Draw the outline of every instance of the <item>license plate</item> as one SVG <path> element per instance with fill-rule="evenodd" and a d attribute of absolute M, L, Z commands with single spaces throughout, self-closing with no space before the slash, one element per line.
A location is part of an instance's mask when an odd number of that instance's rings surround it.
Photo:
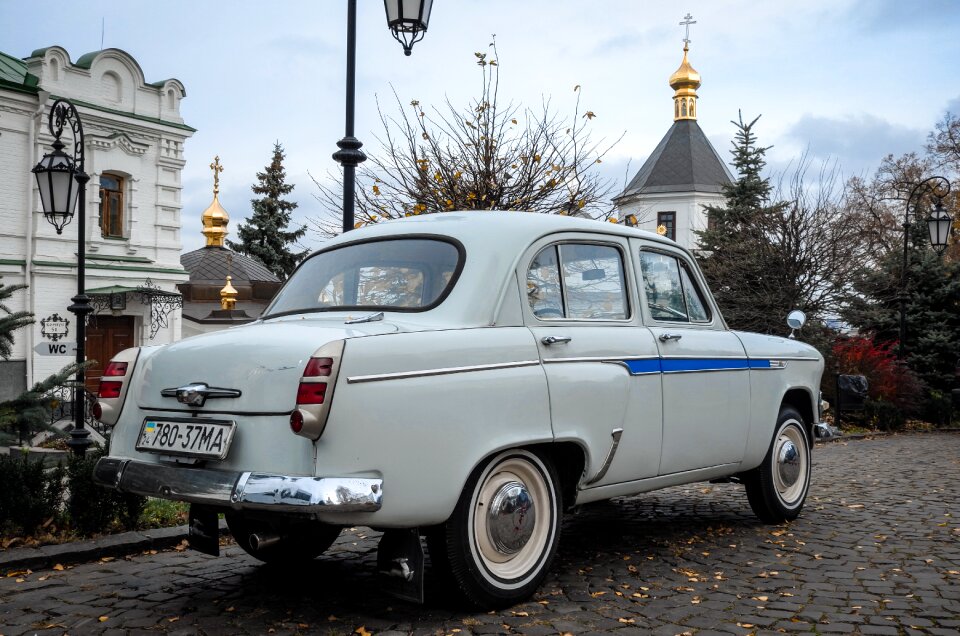
<path fill-rule="evenodd" d="M 228 452 L 236 426 L 234 421 L 226 420 L 196 419 L 189 418 L 145 418 L 136 446 L 137 450 L 163 454 L 221 460 L 225 458 Z"/>

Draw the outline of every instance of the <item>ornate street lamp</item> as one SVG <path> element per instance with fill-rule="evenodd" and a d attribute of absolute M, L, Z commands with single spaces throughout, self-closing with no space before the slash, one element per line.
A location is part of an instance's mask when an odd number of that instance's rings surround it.
<path fill-rule="evenodd" d="M 953 220 L 951 216 L 944 210 L 942 199 L 938 199 L 931 214 L 926 220 L 931 243 L 935 250 L 940 254 L 946 249 L 951 231 Z"/>
<path fill-rule="evenodd" d="M 411 55 L 413 45 L 422 39 L 427 29 L 432 7 L 432 0 L 384 0 L 388 24 L 395 38 L 403 47 L 406 57 Z"/>
<path fill-rule="evenodd" d="M 355 184 L 355 167 L 367 159 L 361 148 L 363 144 L 354 135 L 356 44 L 356 0 L 348 0 L 347 33 L 346 104 L 345 135 L 337 144 L 340 149 L 332 157 L 343 166 L 343 232 L 354 230 Z M 421 40 L 426 31 L 433 0 L 384 0 L 388 24 L 396 39 L 403 45 L 405 54 L 410 56 L 413 44 Z"/>
<path fill-rule="evenodd" d="M 909 265 L 909 232 L 911 224 L 911 204 L 917 195 L 930 194 L 935 200 L 934 208 L 926 219 L 930 240 L 932 245 L 938 254 L 942 254 L 947 245 L 952 224 L 952 219 L 943 207 L 943 200 L 951 191 L 950 182 L 943 176 L 933 176 L 917 183 L 912 189 L 907 199 L 903 228 L 904 232 L 903 263 L 901 273 L 900 314 L 900 343 L 898 349 L 898 360 L 902 362 L 905 356 L 906 332 L 906 305 L 908 298 L 906 287 L 906 278 Z M 919 202 L 913 206 L 913 215 L 918 215 Z"/>
<path fill-rule="evenodd" d="M 92 312 L 89 298 L 85 293 L 85 191 L 89 178 L 84 169 L 84 136 L 79 114 L 72 103 L 64 99 L 58 99 L 51 108 L 48 121 L 49 133 L 54 136 L 53 151 L 45 155 L 32 171 L 36 177 L 45 218 L 55 227 L 58 235 L 72 219 L 79 201 L 77 263 L 78 277 L 78 291 L 68 309 L 75 314 L 77 322 L 76 362 L 81 366 L 85 360 L 85 323 L 87 315 Z M 77 455 L 82 456 L 90 445 L 89 432 L 84 426 L 85 404 L 85 375 L 82 367 L 77 370 L 74 391 L 74 427 L 67 443 Z M 61 139 L 64 127 L 69 123 L 73 136 L 73 158 L 63 152 L 64 145 Z"/>

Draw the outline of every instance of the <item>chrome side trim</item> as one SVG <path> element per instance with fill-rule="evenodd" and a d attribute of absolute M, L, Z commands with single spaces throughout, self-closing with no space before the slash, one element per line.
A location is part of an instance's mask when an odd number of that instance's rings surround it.
<path fill-rule="evenodd" d="M 788 364 L 785 359 L 768 359 L 769 365 L 765 367 L 761 366 L 751 366 L 750 369 L 752 371 L 759 371 L 782 370 L 787 368 Z"/>
<path fill-rule="evenodd" d="M 759 370 L 757 369 L 751 369 L 748 367 L 743 367 L 741 368 L 730 368 L 708 369 L 677 370 L 671 370 L 661 372 L 665 375 L 687 374 L 692 373 L 702 373 L 725 372 L 740 372 L 754 370 Z"/>
<path fill-rule="evenodd" d="M 594 477 L 584 483 L 584 486 L 589 486 L 601 480 L 606 474 L 613 460 L 618 448 L 619 442 L 623 432 L 623 428 L 614 428 L 611 434 L 612 440 L 611 446 L 605 459 L 600 469 Z"/>
<path fill-rule="evenodd" d="M 617 357 L 609 356 L 581 357 L 549 358 L 544 358 L 543 363 L 563 363 L 586 362 L 597 362 L 617 364 L 624 364 L 626 360 L 655 360 L 659 357 L 654 355 L 638 356 L 633 356 L 626 355 Z"/>
<path fill-rule="evenodd" d="M 600 362 L 618 365 L 627 370 L 628 374 L 632 376 L 655 375 L 659 375 L 663 372 L 659 370 L 645 371 L 632 371 L 626 361 L 622 360 L 615 360 L 607 358 L 598 359 Z M 632 360 L 657 359 L 657 357 L 652 357 L 642 358 L 632 357 L 628 359 Z"/>
<path fill-rule="evenodd" d="M 380 374 L 352 376 L 347 377 L 347 383 L 359 383 L 413 378 L 492 370 L 536 366 L 540 364 L 539 360 L 522 361 L 454 367 L 430 369 L 415 371 Z"/>
<path fill-rule="evenodd" d="M 311 514 L 323 512 L 375 512 L 382 506 L 383 480 L 377 478 L 313 477 L 230 471 L 221 471 L 182 465 L 176 466 L 150 463 L 115 457 L 105 457 L 100 459 L 94 469 L 94 481 L 100 485 L 120 491 L 173 500 L 239 509 L 254 509 Z"/>

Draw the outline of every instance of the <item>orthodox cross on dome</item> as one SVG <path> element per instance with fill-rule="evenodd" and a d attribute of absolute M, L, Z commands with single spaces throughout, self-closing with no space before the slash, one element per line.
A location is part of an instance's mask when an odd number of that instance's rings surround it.
<path fill-rule="evenodd" d="M 684 20 L 678 24 L 685 27 L 685 36 L 683 40 L 686 49 L 691 41 L 689 38 L 689 28 L 691 24 L 696 24 L 697 22 L 693 20 L 693 16 L 689 12 L 684 16 Z"/>
<path fill-rule="evenodd" d="M 217 195 L 219 191 L 219 173 L 223 172 L 224 168 L 220 164 L 219 160 L 219 156 L 215 156 L 214 162 L 210 164 L 210 168 L 214 173 L 214 195 Z"/>

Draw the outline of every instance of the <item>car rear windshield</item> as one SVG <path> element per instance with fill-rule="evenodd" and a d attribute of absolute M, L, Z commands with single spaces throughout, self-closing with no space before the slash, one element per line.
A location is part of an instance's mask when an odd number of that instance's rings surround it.
<path fill-rule="evenodd" d="M 448 295 L 462 266 L 462 247 L 440 239 L 405 238 L 356 243 L 318 253 L 305 261 L 281 290 L 265 313 L 264 317 L 293 313 L 358 309 L 405 311 L 422 311 L 436 306 Z"/>

